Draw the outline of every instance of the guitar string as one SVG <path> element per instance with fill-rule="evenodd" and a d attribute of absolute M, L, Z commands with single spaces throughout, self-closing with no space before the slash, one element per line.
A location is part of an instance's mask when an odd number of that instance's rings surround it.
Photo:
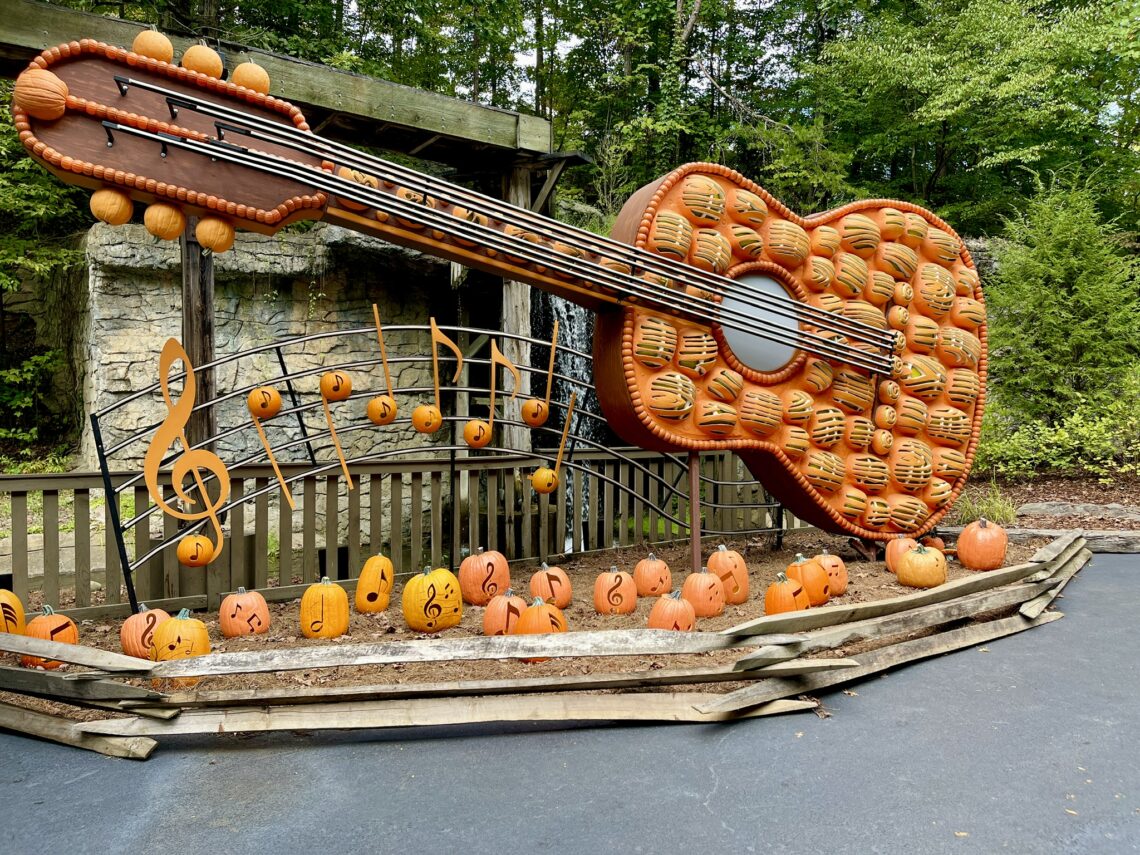
<path fill-rule="evenodd" d="M 676 263 L 660 255 L 544 217 L 538 217 L 529 211 L 450 182 L 444 182 L 399 165 L 301 131 L 201 99 L 183 95 L 157 85 L 131 78 L 118 78 L 124 83 L 165 95 L 174 116 L 179 106 L 207 115 L 228 116 L 263 130 L 214 123 L 221 139 L 227 130 L 310 154 L 335 157 L 347 164 L 355 163 L 370 170 L 387 169 L 398 182 L 419 188 L 425 196 L 431 196 L 433 187 L 444 186 L 450 195 L 469 205 L 473 202 L 484 207 L 476 213 L 519 227 L 510 217 L 530 222 L 532 228 L 551 240 L 563 239 L 581 244 L 593 244 L 591 251 L 665 277 L 723 297 L 731 295 L 724 285 L 725 279 L 693 267 Z M 736 282 L 732 292 L 747 292 L 773 311 L 887 350 L 893 349 L 897 333 L 807 304 L 779 299 L 740 280 L 729 280 Z"/>
<path fill-rule="evenodd" d="M 588 276 L 576 267 L 577 259 L 561 253 L 543 253 L 540 245 L 455 217 L 444 212 L 379 191 L 293 161 L 261 153 L 254 154 L 239 146 L 214 140 L 200 141 L 105 121 L 103 125 L 109 129 L 149 139 L 161 145 L 172 145 L 212 158 L 240 164 L 260 171 L 302 181 L 368 207 L 386 206 L 400 219 L 422 222 L 423 226 L 460 235 L 477 244 L 488 244 L 508 256 L 520 256 L 535 265 L 556 270 L 572 278 L 608 285 L 611 290 L 629 295 L 646 304 L 666 307 L 669 313 L 708 323 L 714 322 L 782 344 L 799 347 L 826 358 L 833 358 L 878 374 L 891 374 L 898 363 L 896 358 L 878 359 L 878 355 L 808 331 L 759 326 L 751 316 L 726 309 L 718 304 L 693 298 L 667 289 L 652 291 L 650 282 L 589 262 Z M 710 315 L 694 308 L 694 303 L 713 307 L 717 314 Z M 591 291 L 596 296 L 614 303 L 622 300 Z M 737 323 L 722 320 L 726 316 L 741 318 Z M 264 162 L 268 157 L 278 168 Z"/>

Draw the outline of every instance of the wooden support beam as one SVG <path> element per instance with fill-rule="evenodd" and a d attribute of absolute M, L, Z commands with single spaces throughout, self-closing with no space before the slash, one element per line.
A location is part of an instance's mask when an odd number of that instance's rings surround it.
<path fill-rule="evenodd" d="M 104 672 L 129 674 L 146 673 L 154 667 L 154 663 L 145 660 L 81 645 L 73 645 L 25 636 L 19 636 L 8 633 L 0 633 L 0 651 L 51 659 L 97 669 Z M 75 675 L 67 674 L 64 678 L 74 678 Z"/>
<path fill-rule="evenodd" d="M 1050 580 L 1055 583 L 1052 588 L 1022 605 L 1018 612 L 1023 616 L 1029 619 L 1033 619 L 1041 615 L 1044 610 L 1049 607 L 1076 573 L 1080 571 L 1091 558 L 1092 552 L 1086 548 L 1074 555 Z"/>
<path fill-rule="evenodd" d="M 88 734 L 78 730 L 77 723 L 0 701 L 0 728 L 92 751 L 106 755 L 131 759 L 144 760 L 152 753 L 157 744 L 155 740 L 142 736 L 119 737 Z"/>
<path fill-rule="evenodd" d="M 0 690 L 29 694 L 52 699 L 96 701 L 112 700 L 161 701 L 165 696 L 160 693 L 145 688 L 109 680 L 89 680 L 79 681 L 66 679 L 64 675 L 46 671 L 0 666 Z"/>

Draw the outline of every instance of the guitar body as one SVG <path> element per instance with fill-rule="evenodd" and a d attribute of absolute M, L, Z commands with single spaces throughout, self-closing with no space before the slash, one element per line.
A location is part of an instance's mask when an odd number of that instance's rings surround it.
<path fill-rule="evenodd" d="M 873 200 L 803 219 L 733 170 L 711 164 L 690 164 L 639 190 L 625 205 L 610 241 L 313 136 L 301 113 L 287 102 L 106 44 L 84 39 L 44 51 L 17 80 L 12 102 L 16 130 L 29 153 L 65 182 L 114 191 L 132 202 L 174 204 L 185 214 L 221 219 L 225 225 L 270 233 L 297 219 L 320 218 L 550 291 L 598 311 L 594 378 L 606 417 L 621 437 L 641 447 L 670 451 L 731 450 L 741 455 L 752 473 L 797 515 L 827 529 L 879 540 L 931 530 L 965 485 L 980 429 L 986 365 L 985 311 L 978 278 L 959 236 L 935 215 L 908 203 Z"/>
<path fill-rule="evenodd" d="M 763 283 L 779 300 L 818 308 L 904 334 L 905 344 L 895 349 L 903 367 L 894 379 L 789 347 L 749 341 L 749 337 L 637 307 L 600 312 L 594 348 L 596 383 L 606 417 L 621 437 L 643 447 L 675 452 L 730 449 L 739 454 L 757 479 L 798 516 L 821 527 L 875 540 L 926 532 L 936 524 L 964 486 L 980 429 L 985 382 L 985 312 L 978 278 L 961 240 L 944 222 L 921 208 L 902 202 L 864 201 L 804 220 L 733 170 L 711 164 L 689 164 L 639 191 L 628 201 L 615 226 L 613 237 L 725 277 L 727 300 L 734 282 Z"/>

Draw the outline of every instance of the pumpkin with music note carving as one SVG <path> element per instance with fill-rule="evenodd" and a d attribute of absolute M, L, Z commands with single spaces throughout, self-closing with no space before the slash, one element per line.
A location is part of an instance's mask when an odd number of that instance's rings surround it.
<path fill-rule="evenodd" d="M 515 595 L 512 589 L 508 588 L 504 591 L 491 598 L 486 607 L 483 618 L 483 634 L 489 636 L 511 634 L 517 621 L 527 606 L 526 600 L 519 596 Z"/>
<path fill-rule="evenodd" d="M 228 638 L 254 634 L 262 634 L 268 631 L 270 623 L 270 616 L 267 603 L 263 595 L 256 591 L 248 591 L 243 587 L 239 587 L 235 593 L 230 594 L 222 600 L 219 610 L 219 625 L 223 635 Z"/>
<path fill-rule="evenodd" d="M 709 571 L 716 574 L 724 586 L 726 604 L 740 604 L 746 601 L 749 595 L 749 580 L 747 564 L 739 553 L 733 550 L 729 550 L 721 543 L 706 561 Z"/>
<path fill-rule="evenodd" d="M 819 554 L 812 558 L 821 565 L 828 574 L 830 595 L 833 597 L 842 596 L 847 590 L 849 578 L 845 563 L 839 556 L 831 554 L 825 549 Z"/>
<path fill-rule="evenodd" d="M 810 605 L 814 607 L 827 604 L 830 598 L 830 579 L 826 570 L 816 560 L 806 558 L 801 554 L 797 553 L 795 560 L 785 568 L 785 573 L 788 578 L 800 582 L 807 594 Z"/>
<path fill-rule="evenodd" d="M 647 624 L 649 628 L 682 631 L 693 631 L 695 624 L 695 611 L 692 604 L 681 596 L 680 590 L 660 596 L 651 608 Z"/>
<path fill-rule="evenodd" d="M 342 587 L 331 582 L 328 577 L 322 577 L 321 581 L 310 585 L 302 595 L 299 614 L 301 633 L 305 638 L 334 638 L 345 634 L 349 627 L 349 606 L 347 594 Z"/>
<path fill-rule="evenodd" d="M 560 609 L 537 596 L 533 603 L 523 611 L 515 625 L 511 634 L 519 635 L 526 634 L 543 634 L 565 632 L 569 629 L 564 615 Z M 543 658 L 523 658 L 522 662 L 533 663 L 548 661 Z"/>
<path fill-rule="evenodd" d="M 153 635 L 158 626 L 171 618 L 170 614 L 161 608 L 149 609 L 145 603 L 140 603 L 138 612 L 128 617 L 124 622 L 120 630 L 121 649 L 127 655 L 150 660 Z"/>
<path fill-rule="evenodd" d="M 411 421 L 414 429 L 421 433 L 434 433 L 439 430 L 442 425 L 442 416 L 439 409 L 433 403 L 416 406 L 412 412 Z"/>
<path fill-rule="evenodd" d="M 409 627 L 416 632 L 431 633 L 459 625 L 462 617 L 463 603 L 459 581 L 448 569 L 425 567 L 423 572 L 415 575 L 405 583 L 402 595 L 402 610 Z"/>
<path fill-rule="evenodd" d="M 78 627 L 72 619 L 64 615 L 55 613 L 51 606 L 45 604 L 40 615 L 27 622 L 24 634 L 30 637 L 70 644 L 78 644 Z M 52 670 L 61 667 L 62 662 L 33 656 L 24 655 L 19 658 L 22 667 Z"/>
<path fill-rule="evenodd" d="M 509 567 L 506 557 L 502 553 L 495 550 L 486 550 L 480 547 L 476 553 L 468 556 L 461 561 L 458 572 L 459 583 L 464 602 L 478 606 L 487 606 L 493 596 L 511 587 Z"/>
<path fill-rule="evenodd" d="M 324 373 L 320 379 L 319 386 L 321 395 L 330 402 L 337 402 L 345 400 L 352 394 L 352 384 L 350 376 L 341 370 Z"/>
<path fill-rule="evenodd" d="M 0 589 L 0 631 L 23 636 L 26 627 L 25 612 L 23 605 L 19 597 L 12 591 L 5 589 Z"/>
<path fill-rule="evenodd" d="M 213 559 L 215 553 L 213 542 L 204 535 L 189 535 L 179 541 L 176 551 L 177 558 L 181 564 L 190 567 L 200 567 L 209 564 Z"/>
<path fill-rule="evenodd" d="M 802 584 L 798 581 L 789 579 L 785 573 L 781 572 L 777 575 L 777 579 L 768 586 L 765 595 L 765 614 L 769 615 L 786 612 L 806 609 L 810 608 L 810 602 Z"/>
<path fill-rule="evenodd" d="M 393 586 L 395 571 L 391 560 L 382 554 L 377 554 L 368 559 L 361 571 L 355 591 L 355 606 L 358 613 L 374 613 L 386 611 L 390 602 L 390 593 Z"/>
<path fill-rule="evenodd" d="M 724 585 L 716 574 L 709 571 L 708 567 L 702 567 L 699 572 L 692 572 L 686 578 L 682 586 L 682 596 L 692 604 L 697 617 L 714 617 L 723 613 L 725 605 Z"/>
<path fill-rule="evenodd" d="M 211 649 L 207 628 L 202 621 L 191 617 L 189 610 L 184 608 L 179 611 L 177 615 L 159 624 L 154 633 L 149 657 L 152 661 L 161 662 L 201 656 L 210 653 Z M 200 678 L 196 677 L 170 679 L 170 685 L 176 688 L 186 688 L 196 685 Z M 151 681 L 158 688 L 162 681 Z"/>
<path fill-rule="evenodd" d="M 593 602 L 596 611 L 602 615 L 629 614 L 636 610 L 637 602 L 637 590 L 633 578 L 629 573 L 619 570 L 616 566 L 612 566 L 610 571 L 599 574 L 595 581 Z"/>
<path fill-rule="evenodd" d="M 656 596 L 666 594 L 672 590 L 672 579 L 670 570 L 666 562 L 657 558 L 655 554 L 650 552 L 647 557 L 638 561 L 634 568 L 633 576 L 638 596 Z"/>
<path fill-rule="evenodd" d="M 529 581 L 529 590 L 532 596 L 541 598 L 551 602 L 559 609 L 565 609 L 570 605 L 572 597 L 572 589 L 570 579 L 563 569 L 559 567 L 552 567 L 543 562 L 539 570 L 532 575 Z"/>

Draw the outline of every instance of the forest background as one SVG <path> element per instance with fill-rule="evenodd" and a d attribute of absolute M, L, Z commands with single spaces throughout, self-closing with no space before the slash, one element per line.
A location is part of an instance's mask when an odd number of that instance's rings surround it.
<path fill-rule="evenodd" d="M 934 210 L 966 237 L 985 238 L 994 267 L 984 279 L 990 322 L 989 402 L 975 476 L 1030 477 L 1041 472 L 1135 478 L 1140 466 L 1140 0 L 754 0 L 239 0 L 156 0 L 136 3 L 76 0 L 58 5 L 155 24 L 165 32 L 245 44 L 473 101 L 535 114 L 552 121 L 556 149 L 584 151 L 593 162 L 570 171 L 559 187 L 558 217 L 603 233 L 631 191 L 685 161 L 714 161 L 736 168 L 805 215 L 863 197 L 910 200 Z M 76 239 L 90 224 L 84 193 L 65 189 L 24 155 L 5 110 L 0 121 L 0 292 L 7 298 L 23 278 L 60 276 L 83 261 Z M 68 425 L 52 424 L 38 393 L 61 354 L 34 351 L 5 335 L 0 311 L 0 466 L 9 469 L 65 466 Z M 0 101 L 9 101 L 10 82 L 0 89 Z"/>

